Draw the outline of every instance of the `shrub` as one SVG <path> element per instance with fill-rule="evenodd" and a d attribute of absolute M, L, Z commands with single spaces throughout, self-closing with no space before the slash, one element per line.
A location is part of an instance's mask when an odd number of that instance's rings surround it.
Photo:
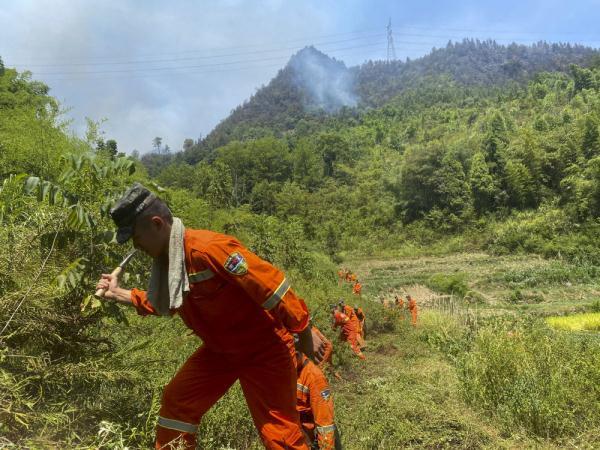
<path fill-rule="evenodd" d="M 463 297 L 470 291 L 466 281 L 466 274 L 462 273 L 458 273 L 449 275 L 440 273 L 432 275 L 428 280 L 427 283 L 429 287 L 436 291 Z"/>

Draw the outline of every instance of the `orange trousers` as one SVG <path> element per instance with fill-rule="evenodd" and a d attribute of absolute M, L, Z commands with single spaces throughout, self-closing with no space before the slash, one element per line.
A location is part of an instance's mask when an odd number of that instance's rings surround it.
<path fill-rule="evenodd" d="M 355 354 L 361 359 L 365 359 L 365 357 L 361 350 L 361 348 L 358 339 L 359 336 L 358 333 L 354 333 L 347 336 L 342 336 L 341 339 L 347 342 L 350 346 Z"/>
<path fill-rule="evenodd" d="M 155 449 L 164 449 L 179 448 L 196 449 L 196 431 L 202 417 L 227 391 L 235 381 L 239 379 L 249 409 L 265 448 L 274 450 L 297 449 L 307 450 L 296 408 L 297 371 L 289 349 L 282 343 L 278 345 L 268 345 L 256 354 L 233 358 L 212 351 L 203 346 L 190 356 L 164 390 L 157 429 Z"/>

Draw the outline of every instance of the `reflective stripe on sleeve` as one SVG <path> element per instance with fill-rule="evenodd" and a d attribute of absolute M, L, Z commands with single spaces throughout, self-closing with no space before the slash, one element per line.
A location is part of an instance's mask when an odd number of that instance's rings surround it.
<path fill-rule="evenodd" d="M 309 393 L 309 389 L 308 387 L 303 385 L 299 383 L 297 383 L 297 390 L 302 392 L 305 393 Z"/>
<path fill-rule="evenodd" d="M 274 308 L 282 299 L 282 297 L 286 294 L 290 287 L 290 284 L 286 277 L 272 295 L 262 304 L 262 307 L 267 310 Z"/>
<path fill-rule="evenodd" d="M 172 419 L 170 419 L 159 416 L 158 421 L 158 425 L 162 427 L 178 431 L 194 434 L 197 432 L 198 426 L 193 424 L 188 423 Z"/>
<path fill-rule="evenodd" d="M 191 283 L 195 283 L 203 281 L 210 279 L 214 277 L 214 273 L 209 269 L 206 270 L 190 274 L 189 275 L 189 280 Z"/>

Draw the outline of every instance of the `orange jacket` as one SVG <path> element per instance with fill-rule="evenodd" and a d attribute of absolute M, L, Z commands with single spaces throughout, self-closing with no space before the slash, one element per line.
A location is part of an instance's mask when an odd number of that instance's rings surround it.
<path fill-rule="evenodd" d="M 356 282 L 353 287 L 353 293 L 356 294 L 360 294 L 362 289 L 362 285 L 360 283 Z"/>
<path fill-rule="evenodd" d="M 355 338 L 357 331 L 355 324 L 355 322 L 351 321 L 349 317 L 345 314 L 341 312 L 336 310 L 334 314 L 333 321 L 333 325 L 334 329 L 340 327 L 341 327 L 341 332 L 340 336 L 341 340 L 347 340 L 350 338 Z"/>
<path fill-rule="evenodd" d="M 245 248 L 233 237 L 211 231 L 186 229 L 184 239 L 185 262 L 190 282 L 190 290 L 181 307 L 171 313 L 180 315 L 185 324 L 201 338 L 205 346 L 214 351 L 229 354 L 238 354 L 254 351 L 271 343 L 276 344 L 284 341 L 293 353 L 293 338 L 290 333 L 299 333 L 308 326 L 309 315 L 304 301 L 296 296 L 284 274 L 273 266 Z M 132 303 L 141 315 L 156 314 L 144 291 L 133 289 L 131 295 Z"/>
<path fill-rule="evenodd" d="M 316 439 L 319 449 L 334 450 L 335 443 L 334 405 L 330 388 L 327 379 L 321 370 L 305 356 L 302 356 L 302 363 L 298 368 L 297 393 L 297 409 L 300 415 L 300 421 L 305 432 L 311 443 Z"/>
<path fill-rule="evenodd" d="M 354 308 L 348 305 L 344 305 L 344 314 L 349 318 L 351 322 L 353 322 L 356 332 L 360 332 L 360 322 L 354 310 Z"/>
<path fill-rule="evenodd" d="M 414 310 L 415 312 L 417 309 L 417 305 L 416 300 L 412 299 L 409 301 L 408 307 L 411 312 Z"/>

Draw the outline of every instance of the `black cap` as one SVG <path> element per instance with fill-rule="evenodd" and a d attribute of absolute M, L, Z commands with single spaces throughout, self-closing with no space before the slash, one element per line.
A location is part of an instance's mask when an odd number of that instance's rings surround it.
<path fill-rule="evenodd" d="M 116 239 L 119 244 L 125 243 L 132 235 L 135 218 L 157 198 L 154 194 L 142 185 L 136 181 L 116 203 L 114 207 L 110 210 L 110 214 L 113 220 L 118 227 Z"/>

